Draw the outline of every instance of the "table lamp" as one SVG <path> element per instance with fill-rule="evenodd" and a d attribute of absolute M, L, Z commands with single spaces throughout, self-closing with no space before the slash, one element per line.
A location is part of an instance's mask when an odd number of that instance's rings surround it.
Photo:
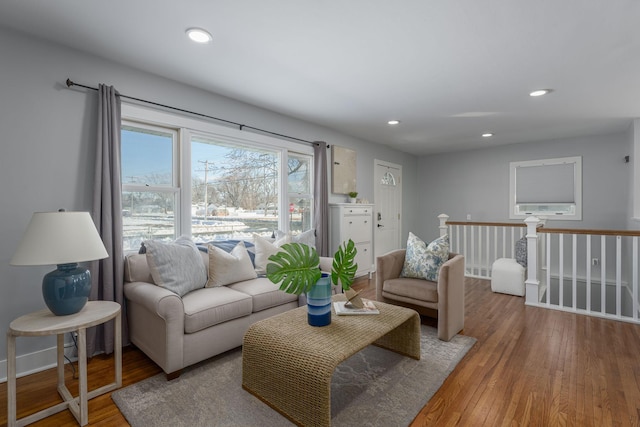
<path fill-rule="evenodd" d="M 50 265 L 57 264 L 57 269 L 45 275 L 42 284 L 43 297 L 48 308 L 56 315 L 62 316 L 77 313 L 86 305 L 91 289 L 91 276 L 89 270 L 78 266 L 79 262 L 96 260 L 109 257 L 91 217 L 88 212 L 68 212 L 61 210 L 57 212 L 38 212 L 34 213 L 23 236 L 22 240 L 10 263 L 12 265 Z"/>

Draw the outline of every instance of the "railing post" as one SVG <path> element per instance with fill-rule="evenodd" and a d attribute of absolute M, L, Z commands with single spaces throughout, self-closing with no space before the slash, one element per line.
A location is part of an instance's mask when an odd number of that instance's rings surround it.
<path fill-rule="evenodd" d="M 538 251 L 537 246 L 538 242 L 537 227 L 540 221 L 536 216 L 531 216 L 526 218 L 524 222 L 527 224 L 527 232 L 526 236 L 527 240 L 527 277 L 525 281 L 526 288 L 525 303 L 528 304 L 539 304 L 539 282 L 537 278 L 538 265 L 537 264 L 537 257 Z"/>
<path fill-rule="evenodd" d="M 440 223 L 439 227 L 440 231 L 440 238 L 448 233 L 448 227 L 446 224 L 449 218 L 449 216 L 445 214 L 441 214 L 438 216 Z M 451 236 L 448 237 L 451 238 Z"/>

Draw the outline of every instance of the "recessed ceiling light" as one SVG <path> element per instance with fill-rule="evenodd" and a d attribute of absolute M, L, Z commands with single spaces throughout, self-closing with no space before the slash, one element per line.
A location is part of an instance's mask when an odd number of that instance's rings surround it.
<path fill-rule="evenodd" d="M 211 34 L 205 30 L 200 28 L 190 28 L 186 30 L 187 36 L 193 41 L 199 43 L 203 43 L 203 44 L 211 42 L 213 38 Z"/>
<path fill-rule="evenodd" d="M 529 95 L 533 97 L 536 97 L 545 95 L 551 92 L 553 90 L 549 89 L 538 89 L 540 90 L 531 91 Z"/>
<path fill-rule="evenodd" d="M 482 134 L 482 137 L 486 138 L 490 138 L 490 137 L 494 136 L 494 134 L 489 132 L 487 132 Z"/>
<path fill-rule="evenodd" d="M 390 125 L 396 125 L 400 124 L 400 121 L 398 120 L 389 120 L 388 123 Z"/>

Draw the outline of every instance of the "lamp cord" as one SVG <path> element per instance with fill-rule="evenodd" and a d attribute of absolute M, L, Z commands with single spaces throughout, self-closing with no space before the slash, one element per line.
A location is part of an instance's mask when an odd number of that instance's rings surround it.
<path fill-rule="evenodd" d="M 64 353 L 64 357 L 68 362 L 68 363 L 72 369 L 72 376 L 73 380 L 78 378 L 75 366 L 74 365 L 70 358 L 65 354 Z M 75 348 L 77 353 L 78 346 L 77 348 L 77 341 L 76 337 L 73 332 L 70 332 L 71 337 Z"/>

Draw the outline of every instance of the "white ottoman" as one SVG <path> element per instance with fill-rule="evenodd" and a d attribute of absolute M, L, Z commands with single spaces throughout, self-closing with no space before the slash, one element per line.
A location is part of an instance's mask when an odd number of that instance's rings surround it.
<path fill-rule="evenodd" d="M 500 258 L 495 261 L 492 266 L 491 281 L 491 287 L 492 291 L 502 293 L 520 296 L 525 296 L 525 268 L 514 259 L 508 258 Z"/>

